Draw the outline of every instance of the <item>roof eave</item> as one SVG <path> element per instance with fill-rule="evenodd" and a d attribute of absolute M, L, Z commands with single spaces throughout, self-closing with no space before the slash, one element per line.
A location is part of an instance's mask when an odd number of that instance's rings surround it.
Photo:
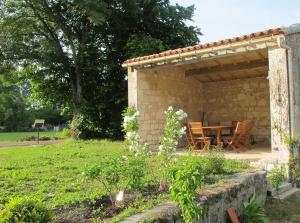
<path fill-rule="evenodd" d="M 121 66 L 125 68 L 130 67 L 146 67 L 157 66 L 162 65 L 167 63 L 170 64 L 175 64 L 183 60 L 188 63 L 192 60 L 198 59 L 199 61 L 215 57 L 228 55 L 229 54 L 236 54 L 234 53 L 249 51 L 266 48 L 278 45 L 278 37 L 283 36 L 283 34 L 272 35 L 267 37 L 255 38 L 249 40 L 245 40 L 226 44 L 218 46 L 214 46 L 207 48 L 196 50 L 190 52 L 182 53 L 161 57 L 149 59 L 128 63 L 123 63 Z"/>

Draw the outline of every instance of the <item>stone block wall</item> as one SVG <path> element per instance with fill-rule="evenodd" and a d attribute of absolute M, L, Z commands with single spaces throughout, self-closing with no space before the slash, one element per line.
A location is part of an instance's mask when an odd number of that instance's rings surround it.
<path fill-rule="evenodd" d="M 189 119 L 200 120 L 203 100 L 202 99 L 202 84 L 193 78 L 186 78 L 183 70 L 174 66 L 174 68 L 166 68 L 143 70 L 137 71 L 137 83 L 138 87 L 137 92 L 137 108 L 140 112 L 140 137 L 150 145 L 157 145 L 163 129 L 165 120 L 164 112 L 169 106 L 173 106 L 176 109 L 182 109 L 189 114 Z"/>
<path fill-rule="evenodd" d="M 265 171 L 257 171 L 252 173 L 242 173 L 235 176 L 232 180 L 221 186 L 200 191 L 199 202 L 204 208 L 204 212 L 198 223 L 219 223 L 230 222 L 226 213 L 227 208 L 234 208 L 239 216 L 243 213 L 241 207 L 244 202 L 248 202 L 255 192 L 258 201 L 263 204 L 265 203 L 267 192 L 267 180 Z M 173 201 L 169 201 L 159 205 L 152 209 L 143 213 L 135 215 L 124 220 L 123 223 L 153 222 L 158 223 L 158 222 L 171 223 L 179 223 L 183 222 L 180 217 L 180 210 Z"/>
<path fill-rule="evenodd" d="M 284 139 L 278 128 L 285 132 L 285 134 L 289 134 L 290 130 L 289 100 L 289 94 L 288 79 L 286 50 L 283 48 L 270 48 L 268 52 L 269 62 L 269 78 L 270 90 L 271 124 L 271 133 L 272 137 L 271 140 L 272 146 L 272 150 L 275 150 L 277 155 L 278 155 L 277 159 L 281 161 L 285 161 L 287 164 L 289 157 L 289 150 L 287 146 L 284 142 Z"/>
<path fill-rule="evenodd" d="M 269 84 L 267 78 L 252 78 L 248 79 L 242 79 L 229 81 L 213 82 L 203 84 L 203 109 L 205 113 L 205 121 L 240 121 L 249 119 L 255 121 L 255 126 L 253 131 L 254 141 L 270 145 L 270 137 L 271 132 L 270 127 L 270 114 L 269 91 Z"/>
<path fill-rule="evenodd" d="M 202 117 L 202 112 L 204 112 L 206 121 L 236 121 L 250 119 L 255 121 L 254 140 L 259 143 L 270 144 L 270 111 L 269 84 L 267 78 L 257 78 L 218 82 L 202 83 L 194 77 L 185 77 L 185 73 L 183 69 L 174 66 L 174 67 L 146 69 L 129 72 L 129 104 L 137 107 L 141 114 L 140 121 L 140 137 L 151 146 L 157 145 L 163 129 L 164 123 L 164 112 L 170 105 L 177 109 L 183 109 L 188 115 L 188 119 L 192 121 L 200 121 Z"/>

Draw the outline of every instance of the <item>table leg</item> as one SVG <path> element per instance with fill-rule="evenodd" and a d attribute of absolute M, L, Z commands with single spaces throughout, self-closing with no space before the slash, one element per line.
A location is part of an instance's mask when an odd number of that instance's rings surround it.
<path fill-rule="evenodd" d="M 221 142 L 221 129 L 217 129 L 216 134 L 217 132 L 217 144 L 220 144 Z"/>

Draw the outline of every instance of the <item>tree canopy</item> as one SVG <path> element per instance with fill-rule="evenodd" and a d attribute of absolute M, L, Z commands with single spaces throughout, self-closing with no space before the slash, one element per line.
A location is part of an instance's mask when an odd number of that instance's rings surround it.
<path fill-rule="evenodd" d="M 194 6 L 186 7 L 170 4 L 169 0 L 30 0 L 4 0 L 1 5 L 0 30 L 0 67 L 11 66 L 25 78 L 31 86 L 30 95 L 44 104 L 49 104 L 59 106 L 73 113 L 72 127 L 75 133 L 81 137 L 103 137 L 118 138 L 122 137 L 121 128 L 121 112 L 127 103 L 127 94 L 126 71 L 121 68 L 121 63 L 128 58 L 199 43 L 200 28 L 187 25 L 186 22 L 192 20 Z"/>

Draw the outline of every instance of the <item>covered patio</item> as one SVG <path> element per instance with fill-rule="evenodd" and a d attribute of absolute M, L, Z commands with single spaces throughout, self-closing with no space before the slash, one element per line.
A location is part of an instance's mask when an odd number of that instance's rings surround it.
<path fill-rule="evenodd" d="M 292 87 L 297 86 L 299 81 L 295 75 L 299 73 L 298 69 L 291 72 L 291 67 L 297 67 L 289 59 L 287 42 L 291 45 L 295 44 L 289 36 L 285 36 L 283 29 L 278 28 L 212 43 L 168 51 L 158 54 L 128 60 L 122 65 L 128 68 L 128 93 L 129 105 L 134 106 L 140 111 L 140 135 L 143 140 L 154 147 L 158 145 L 164 124 L 164 111 L 170 106 L 179 109 L 183 109 L 188 115 L 188 121 L 202 122 L 205 126 L 211 123 L 228 124 L 238 121 L 253 120 L 255 124 L 251 134 L 251 143 L 257 148 L 250 153 L 261 153 L 262 147 L 264 156 L 275 152 L 278 158 L 287 162 L 289 156 L 289 152 L 276 126 L 291 135 L 300 128 L 294 119 L 299 116 L 298 111 L 299 103 L 295 108 L 294 98 L 290 97 Z M 291 110 L 291 102 L 294 106 Z"/>

